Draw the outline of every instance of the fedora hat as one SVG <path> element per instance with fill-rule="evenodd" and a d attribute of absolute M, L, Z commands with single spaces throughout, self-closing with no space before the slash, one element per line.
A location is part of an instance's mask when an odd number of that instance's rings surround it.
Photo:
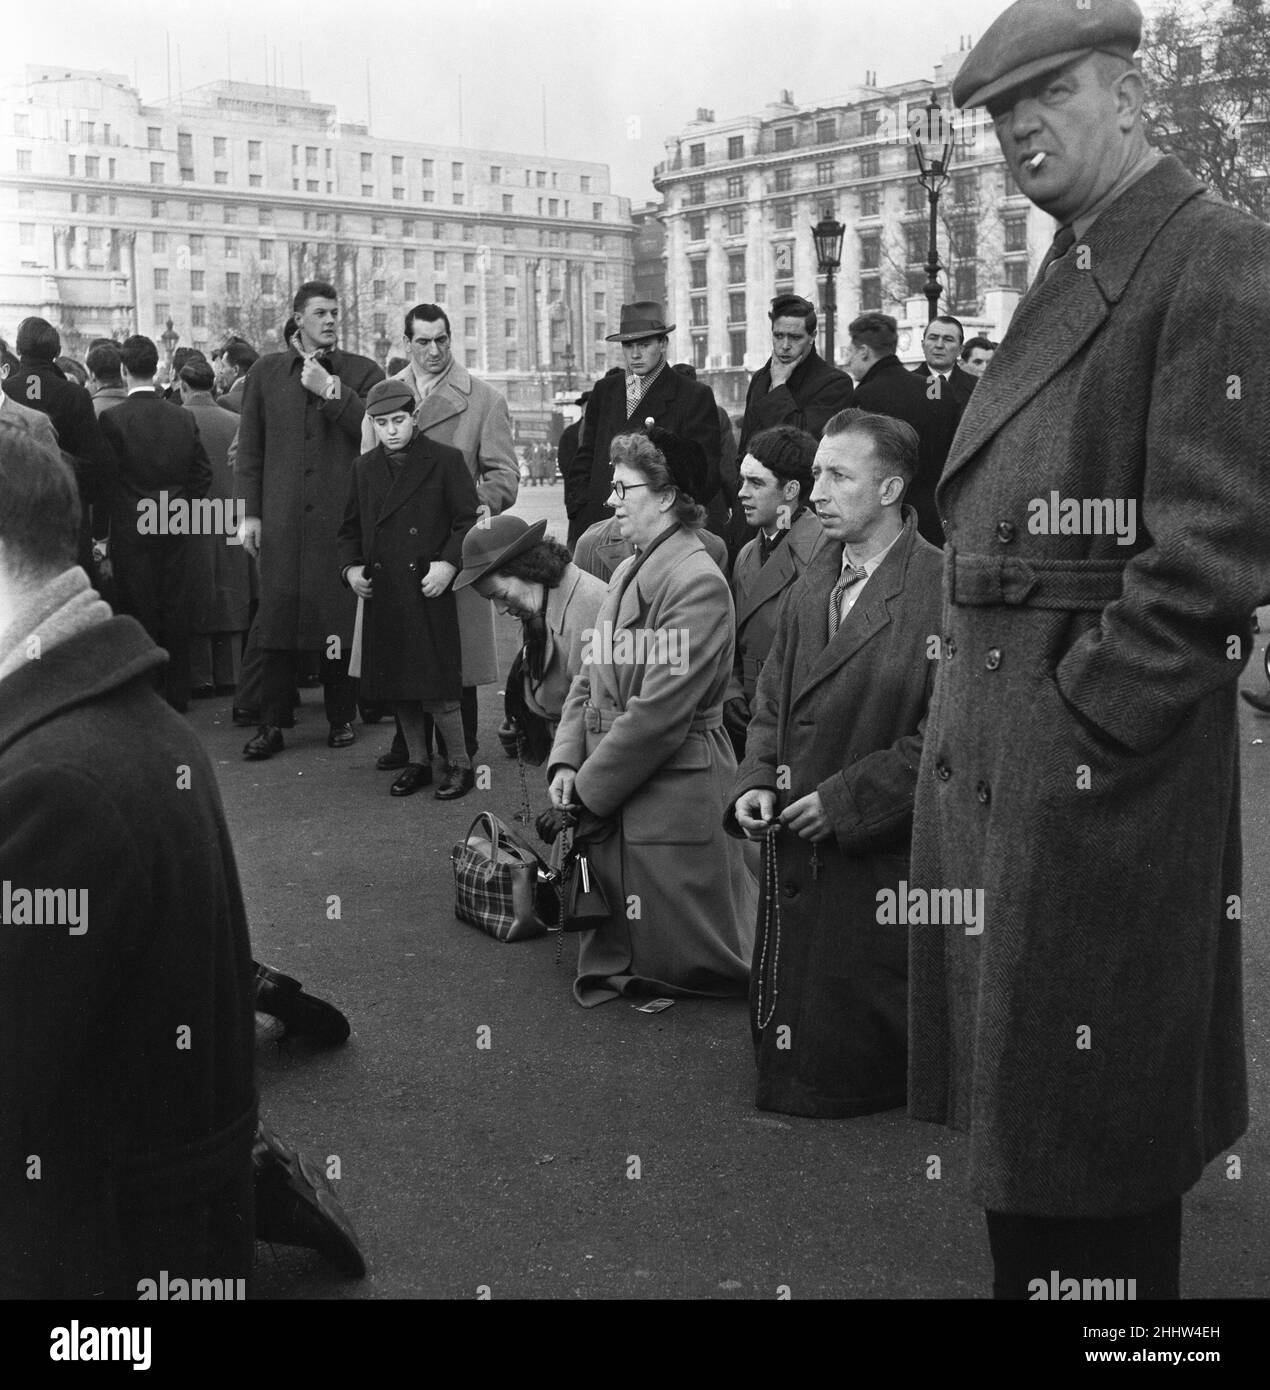
<path fill-rule="evenodd" d="M 466 587 L 497 569 L 508 560 L 530 549 L 544 538 L 548 522 L 543 519 L 531 525 L 517 517 L 505 514 L 491 517 L 468 530 L 464 537 L 462 552 L 463 568 L 451 587 L 456 591 Z"/>
<path fill-rule="evenodd" d="M 638 301 L 621 305 L 619 333 L 606 336 L 606 341 L 623 343 L 637 341 L 644 338 L 665 336 L 674 330 L 675 324 L 665 324 L 662 305 L 655 301 Z"/>

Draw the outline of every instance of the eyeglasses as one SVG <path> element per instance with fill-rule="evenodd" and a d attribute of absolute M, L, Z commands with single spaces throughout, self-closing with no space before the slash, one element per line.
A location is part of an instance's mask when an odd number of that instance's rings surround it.
<path fill-rule="evenodd" d="M 638 488 L 653 486 L 649 484 L 627 484 L 615 481 L 612 485 L 612 491 L 618 501 L 624 501 L 628 491 Z"/>

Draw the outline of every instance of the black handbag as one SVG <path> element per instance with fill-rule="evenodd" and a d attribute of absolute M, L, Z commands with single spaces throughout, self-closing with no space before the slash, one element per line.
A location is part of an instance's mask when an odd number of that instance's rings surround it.
<path fill-rule="evenodd" d="M 602 886 L 589 857 L 589 845 L 585 842 L 572 841 L 565 852 L 560 872 L 562 883 L 561 892 L 560 931 L 567 933 L 579 932 L 599 928 L 611 916 L 611 910 Z"/>

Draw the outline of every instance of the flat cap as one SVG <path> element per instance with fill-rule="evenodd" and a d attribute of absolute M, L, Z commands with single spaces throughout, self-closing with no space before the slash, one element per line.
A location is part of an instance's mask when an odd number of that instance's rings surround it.
<path fill-rule="evenodd" d="M 1087 0 L 1087 7 L 1069 0 L 1017 0 L 996 19 L 969 53 L 953 80 L 952 99 L 959 108 L 982 106 L 1012 89 L 1095 51 L 1109 52 L 1130 61 L 1141 40 L 1143 16 L 1135 0 Z"/>
<path fill-rule="evenodd" d="M 367 415 L 384 415 L 402 411 L 413 413 L 415 409 L 415 399 L 410 389 L 405 382 L 395 378 L 390 378 L 374 385 L 369 394 L 365 408 Z"/>

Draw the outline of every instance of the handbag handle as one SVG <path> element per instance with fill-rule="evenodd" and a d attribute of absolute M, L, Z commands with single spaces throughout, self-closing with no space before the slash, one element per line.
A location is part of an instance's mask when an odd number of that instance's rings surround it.
<path fill-rule="evenodd" d="M 470 843 L 473 832 L 483 820 L 488 828 L 491 851 L 491 860 L 487 877 L 491 875 L 498 861 L 500 845 L 505 844 L 512 846 L 528 857 L 538 870 L 545 872 L 549 877 L 553 872 L 548 863 L 527 843 L 489 811 L 482 811 L 475 816 L 467 832 L 466 841 Z"/>

